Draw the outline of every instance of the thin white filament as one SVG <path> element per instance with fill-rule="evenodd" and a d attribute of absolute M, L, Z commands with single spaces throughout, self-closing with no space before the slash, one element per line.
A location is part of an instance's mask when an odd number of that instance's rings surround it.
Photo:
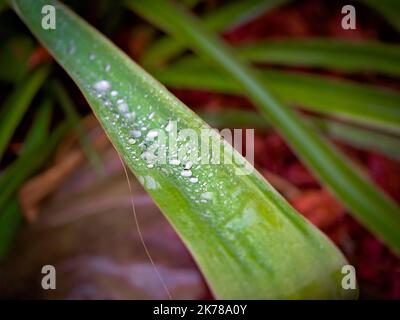
<path fill-rule="evenodd" d="M 171 300 L 173 299 L 171 294 L 159 271 L 151 256 L 151 255 L 145 242 L 140 228 L 137 216 L 135 209 L 132 190 L 131 185 L 126 167 L 122 159 L 118 153 L 117 153 L 123 168 L 127 181 L 129 189 L 131 195 L 131 199 L 132 209 L 136 226 L 140 240 L 142 244 L 147 256 L 153 267 L 158 278 L 162 284 L 163 287 L 169 299 Z"/>

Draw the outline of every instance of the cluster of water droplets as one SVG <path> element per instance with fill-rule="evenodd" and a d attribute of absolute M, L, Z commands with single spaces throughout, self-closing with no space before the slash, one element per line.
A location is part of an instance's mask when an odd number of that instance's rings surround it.
<path fill-rule="evenodd" d="M 136 113 L 132 111 L 124 97 L 120 97 L 118 91 L 112 88 L 112 84 L 107 79 L 100 79 L 92 85 L 97 98 L 101 99 L 103 105 L 111 110 L 114 117 L 114 126 L 118 120 L 123 127 L 130 128 L 128 138 L 124 132 L 120 134 L 126 141 L 128 145 L 127 148 L 132 145 L 137 145 L 142 151 L 140 155 L 140 160 L 145 160 L 147 164 L 147 168 L 155 168 L 157 156 L 148 148 L 151 143 L 154 147 L 154 140 L 159 136 L 159 130 L 164 130 L 167 134 L 174 129 L 174 121 L 170 120 L 159 129 L 153 129 L 149 128 L 151 121 L 155 116 L 155 112 L 150 110 L 150 113 L 144 117 L 137 117 Z M 199 183 L 199 177 L 194 175 L 193 166 L 193 162 L 188 160 L 184 162 L 177 159 L 173 159 L 168 162 L 173 171 L 177 172 L 181 179 L 186 179 L 193 185 Z M 156 181 L 149 176 L 141 178 L 144 185 L 154 190 L 157 186 Z M 211 193 L 205 192 L 200 201 L 206 202 L 212 199 Z M 90 61 L 96 58 L 94 54 L 89 55 Z M 108 64 L 104 67 L 107 72 L 111 69 Z M 134 108 L 140 110 L 142 106 L 138 105 Z M 138 160 L 136 157 L 134 160 Z"/>
<path fill-rule="evenodd" d="M 177 153 L 186 146 L 188 155 L 183 157 L 168 153 L 167 163 L 161 164 L 157 162 L 157 156 L 149 147 L 158 142 L 158 138 L 162 129 L 168 135 L 174 128 L 179 132 L 179 128 L 175 128 L 181 122 L 178 116 L 176 120 L 170 120 L 160 124 L 157 114 L 151 105 L 142 108 L 140 101 L 135 102 L 134 112 L 132 106 L 132 100 L 127 96 L 126 92 L 132 93 L 135 87 L 127 87 L 122 89 L 123 84 L 118 82 L 118 87 L 113 85 L 111 81 L 105 77 L 91 83 L 91 89 L 97 98 L 101 100 L 101 104 L 105 107 L 105 117 L 114 126 L 119 136 L 127 144 L 123 147 L 131 151 L 131 161 L 137 161 L 138 166 L 144 165 L 149 169 L 156 168 L 167 176 L 173 175 L 179 181 L 184 181 L 187 186 L 187 196 L 195 203 L 207 203 L 212 202 L 216 205 L 222 203 L 227 204 L 231 203 L 232 190 L 241 189 L 241 186 L 235 185 L 232 178 L 232 189 L 228 190 L 225 179 L 214 179 L 215 175 L 219 174 L 218 166 L 207 164 L 209 170 L 200 170 L 201 156 L 194 160 L 191 156 L 194 152 L 186 142 L 177 138 Z M 160 187 L 155 177 L 150 172 L 138 178 L 147 189 L 154 190 Z M 216 214 L 206 206 L 203 213 L 206 216 Z M 103 64 L 103 69 L 107 74 L 112 69 L 110 64 Z M 151 94 L 154 99 L 162 93 L 155 89 Z M 92 53 L 87 59 L 97 62 L 96 55 Z M 141 97 L 147 100 L 141 104 L 149 103 L 146 93 Z M 163 96 L 163 98 L 171 99 L 171 103 L 177 103 L 173 98 Z M 120 126 L 127 130 L 119 130 Z"/>

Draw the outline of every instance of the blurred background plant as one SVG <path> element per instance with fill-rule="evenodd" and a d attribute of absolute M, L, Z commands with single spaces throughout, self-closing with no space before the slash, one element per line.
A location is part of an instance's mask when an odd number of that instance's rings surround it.
<path fill-rule="evenodd" d="M 118 158 L 94 119 L 86 102 L 70 79 L 35 40 L 11 10 L 1 2 L 0 94 L 2 101 L 0 112 L 0 243 L 1 273 L 6 280 L 0 294 L 8 297 L 109 298 L 167 298 L 166 294 L 139 242 L 139 235 L 131 221 L 130 195 Z M 373 195 L 381 189 L 395 202 L 400 202 L 400 141 L 399 76 L 400 72 L 399 23 L 400 5 L 394 1 L 356 1 L 352 3 L 357 9 L 357 30 L 341 29 L 341 7 L 349 3 L 312 0 L 184 1 L 209 29 L 219 33 L 235 50 L 241 61 L 249 62 L 258 69 L 263 83 L 286 103 L 300 112 L 305 121 L 333 142 L 353 163 L 375 182 L 369 186 Z M 162 14 L 148 15 L 139 2 L 82 1 L 64 1 L 108 37 L 214 127 L 256 127 L 256 167 L 267 179 L 294 207 L 332 239 L 356 268 L 363 298 L 400 298 L 400 263 L 394 252 L 400 245 L 395 238 L 387 237 L 389 247 L 381 241 L 388 231 L 381 227 L 371 231 L 371 219 L 347 209 L 352 199 L 335 198 L 328 190 L 328 180 L 319 181 L 315 162 L 305 161 L 297 147 L 286 143 L 282 129 L 260 117 L 245 91 L 238 90 L 237 82 L 200 58 L 188 49 L 199 50 L 195 40 L 179 38 Z M 133 193 L 144 236 L 173 298 L 200 298 L 211 297 L 201 276 L 186 250 L 145 192 L 139 188 Z M 53 260 L 64 275 L 58 293 L 35 291 L 37 269 Z M 384 217 L 388 212 L 376 210 L 381 202 L 371 196 L 372 214 Z M 141 17 L 146 17 L 167 30 L 172 36 L 163 33 Z M 344 186 L 353 182 L 349 176 L 341 180 Z M 170 260 L 171 255 L 182 259 Z"/>

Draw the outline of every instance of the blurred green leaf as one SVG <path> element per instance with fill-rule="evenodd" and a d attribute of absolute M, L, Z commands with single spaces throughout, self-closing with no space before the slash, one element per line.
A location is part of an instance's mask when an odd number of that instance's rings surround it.
<path fill-rule="evenodd" d="M 350 120 L 357 123 L 372 126 L 390 131 L 400 132 L 400 110 L 399 106 L 400 96 L 397 92 L 375 86 L 360 84 L 350 81 L 300 73 L 266 69 L 260 71 L 260 79 L 265 87 L 276 93 L 284 102 L 300 106 L 307 110 L 313 111 Z M 231 78 L 216 70 L 199 60 L 191 57 L 182 60 L 178 63 L 163 69 L 153 71 L 154 76 L 167 86 L 185 89 L 203 89 L 232 94 L 246 94 L 237 83 Z"/>
<path fill-rule="evenodd" d="M 22 218 L 16 195 L 5 204 L 5 206 L 1 209 L 0 220 L 0 261 L 5 258 L 9 251 L 11 247 L 17 231 L 21 223 Z"/>
<path fill-rule="evenodd" d="M 264 13 L 269 10 L 271 10 L 278 6 L 291 1 L 289 0 L 253 0 L 237 1 L 232 1 L 221 7 L 213 11 L 203 18 L 204 23 L 209 28 L 216 31 L 225 30 L 229 28 L 233 28 L 245 23 Z M 170 37 L 166 36 L 161 38 L 151 45 L 146 51 L 141 62 L 145 67 L 153 67 L 162 64 L 183 52 L 185 50 L 185 46 L 177 40 Z"/>
<path fill-rule="evenodd" d="M 271 128 L 265 120 L 266 119 L 261 118 L 258 113 L 251 111 L 231 108 L 229 107 L 222 107 L 222 109 L 214 111 L 206 110 L 198 112 L 198 115 L 211 126 L 215 128 L 251 128 L 263 130 Z"/>
<path fill-rule="evenodd" d="M 0 194 L 0 208 L 6 205 L 8 201 L 15 193 L 21 185 L 44 165 L 58 144 L 66 133 L 69 127 L 65 124 L 62 124 L 54 130 L 49 139 L 41 142 L 41 144 L 33 148 L 30 148 L 25 152 L 4 171 L 0 177 L 0 188 L 2 191 Z"/>
<path fill-rule="evenodd" d="M 6 0 L 0 0 L 0 13 L 4 11 L 7 7 L 7 5 L 8 5 Z"/>
<path fill-rule="evenodd" d="M 0 160 L 1 160 L 13 134 L 20 122 L 35 95 L 47 77 L 49 70 L 46 68 L 40 68 L 32 73 L 24 82 L 17 86 L 5 102 L 4 102 L 0 111 Z"/>
<path fill-rule="evenodd" d="M 27 75 L 28 71 L 28 59 L 34 47 L 33 42 L 30 38 L 26 37 L 19 36 L 15 36 L 4 43 L 0 48 L 0 80 L 12 83 L 16 83 L 20 81 Z"/>
<path fill-rule="evenodd" d="M 307 116 L 307 121 L 310 121 L 318 130 L 332 138 L 360 149 L 367 150 L 374 150 L 385 154 L 389 157 L 398 160 L 400 156 L 400 138 L 379 132 L 332 120 L 313 116 Z M 205 111 L 198 113 L 207 123 L 216 128 L 252 128 L 260 130 L 265 130 L 271 128 L 269 124 L 255 112 L 247 110 L 243 110 L 226 107 L 222 107 L 219 111 Z"/>
<path fill-rule="evenodd" d="M 377 11 L 393 25 L 397 31 L 400 31 L 400 2 L 397 0 L 358 0 L 369 6 Z"/>
<path fill-rule="evenodd" d="M 385 134 L 379 132 L 358 127 L 343 123 L 314 118 L 313 123 L 317 125 L 320 129 L 331 137 L 338 140 L 354 146 L 368 151 L 373 150 L 386 154 L 389 157 L 395 160 L 399 160 L 400 154 L 400 138 Z"/>
<path fill-rule="evenodd" d="M 0 177 L 0 189 L 3 190 L 0 196 L 0 259 L 4 258 L 8 252 L 11 246 L 20 225 L 22 218 L 17 199 L 16 191 L 24 179 L 20 179 L 20 183 L 14 183 L 13 179 L 18 179 L 15 175 L 19 175 L 20 168 L 24 166 L 29 167 L 32 160 L 23 156 L 28 152 L 33 152 L 37 146 L 44 143 L 48 137 L 51 118 L 51 104 L 50 100 L 46 100 L 39 108 L 36 114 L 31 127 L 24 142 L 21 159 L 19 158 L 9 167 L 4 171 Z M 27 174 L 24 178 L 28 178 Z"/>
<path fill-rule="evenodd" d="M 400 76 L 400 46 L 396 45 L 391 45 L 377 42 L 357 41 L 350 41 L 319 39 L 304 39 L 300 40 L 286 39 L 287 40 L 268 41 L 242 46 L 237 49 L 239 55 L 249 61 L 259 63 L 267 63 L 294 66 L 324 68 L 331 70 L 337 70 L 351 73 L 369 71 L 377 72 L 394 76 Z"/>
<path fill-rule="evenodd" d="M 49 99 L 45 99 L 38 109 L 32 123 L 31 127 L 26 136 L 23 146 L 22 153 L 27 151 L 36 147 L 46 139 L 47 139 L 49 135 L 52 117 L 53 112 L 52 111 L 52 101 Z"/>

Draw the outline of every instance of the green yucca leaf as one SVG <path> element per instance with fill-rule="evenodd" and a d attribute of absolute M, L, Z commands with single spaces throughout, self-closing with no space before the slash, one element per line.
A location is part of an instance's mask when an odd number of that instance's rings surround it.
<path fill-rule="evenodd" d="M 57 29 L 48 31 L 42 29 L 40 9 L 47 1 L 13 0 L 13 7 L 27 25 L 71 76 L 83 93 L 115 147 L 178 232 L 198 263 L 217 298 L 353 298 L 357 293 L 353 290 L 343 290 L 340 285 L 340 271 L 345 260 L 338 250 L 318 230 L 303 219 L 257 172 L 253 171 L 248 175 L 240 175 L 246 163 L 216 164 L 192 164 L 190 179 L 187 173 L 183 174 L 184 165 L 174 163 L 149 163 L 147 139 L 152 137 L 156 129 L 159 134 L 173 131 L 172 121 L 176 120 L 179 131 L 189 128 L 198 134 L 209 127 L 198 117 L 104 37 L 64 6 L 54 1 L 57 12 Z M 236 160 L 244 160 L 229 145 L 223 142 L 218 134 L 212 131 L 210 140 L 217 145 L 217 149 L 225 148 L 224 156 L 235 155 Z M 189 144 L 184 138 L 176 148 L 181 151 Z M 185 152 L 182 162 L 187 167 L 186 156 Z"/>
<path fill-rule="evenodd" d="M 233 1 L 212 12 L 204 18 L 204 23 L 213 30 L 220 31 L 228 28 L 232 28 L 248 21 L 282 4 L 289 2 L 289 0 L 247 0 L 245 1 Z M 146 51 L 141 62 L 145 67 L 153 67 L 164 63 L 181 53 L 185 50 L 185 46 L 175 39 L 167 36 L 161 38 L 151 45 Z"/>
<path fill-rule="evenodd" d="M 0 111 L 0 126 L 1 130 L 0 135 L 0 161 L 4 153 L 14 132 L 21 120 L 34 96 L 45 80 L 48 74 L 48 68 L 40 68 L 31 74 L 23 83 L 16 87 L 9 97 L 4 103 Z"/>
<path fill-rule="evenodd" d="M 276 127 L 286 139 L 291 146 L 308 166 L 335 194 L 359 221 L 377 235 L 398 254 L 400 254 L 400 208 L 385 194 L 374 186 L 373 182 L 360 171 L 352 165 L 350 161 L 327 141 L 323 139 L 292 110 L 271 93 L 264 84 L 259 73 L 234 55 L 233 50 L 202 25 L 200 21 L 177 6 L 165 0 L 155 0 L 148 3 L 137 1 L 128 1 L 131 8 L 171 34 L 194 50 L 204 58 L 210 61 L 237 84 L 237 88 L 249 97 L 258 108 L 262 115 Z M 318 92 L 318 84 L 314 89 Z"/>
<path fill-rule="evenodd" d="M 400 132 L 400 110 L 399 106 L 400 96 L 397 92 L 374 86 L 361 84 L 350 81 L 332 79 L 322 76 L 274 70 L 260 70 L 260 79 L 265 86 L 280 96 L 284 102 L 301 106 L 305 109 L 350 120 L 357 123 L 375 127 L 390 131 Z M 218 71 L 213 69 L 198 59 L 191 57 L 180 61 L 175 64 L 163 69 L 153 71 L 154 76 L 167 86 L 190 89 L 202 89 L 233 94 L 244 94 L 240 87 L 233 79 Z"/>
<path fill-rule="evenodd" d="M 304 39 L 300 40 L 286 39 L 287 40 L 269 41 L 265 41 L 239 47 L 237 50 L 238 54 L 249 61 L 259 63 L 270 63 L 284 65 L 323 68 L 333 70 L 338 70 L 352 73 L 368 71 L 377 72 L 394 76 L 400 76 L 400 46 L 396 45 L 391 45 L 377 42 L 329 40 L 325 39 Z"/>

